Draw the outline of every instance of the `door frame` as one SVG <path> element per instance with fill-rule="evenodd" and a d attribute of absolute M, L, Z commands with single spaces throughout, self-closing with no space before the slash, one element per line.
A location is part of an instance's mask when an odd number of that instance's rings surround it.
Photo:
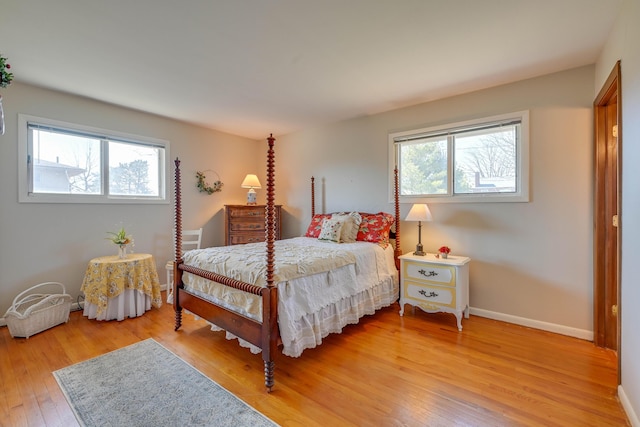
<path fill-rule="evenodd" d="M 620 265 L 620 243 L 622 222 L 620 213 L 621 199 L 622 130 L 621 73 L 621 64 L 618 60 L 594 101 L 594 194 L 594 245 L 593 249 L 594 263 L 594 343 L 599 346 L 605 346 L 606 341 L 605 318 L 608 309 L 607 303 L 605 268 L 608 258 L 598 253 L 598 248 L 605 247 L 607 242 L 605 228 L 610 224 L 611 218 L 607 218 L 604 206 L 606 206 L 606 191 L 603 177 L 605 166 L 602 160 L 606 146 L 606 130 L 604 126 L 606 115 L 606 105 L 616 96 L 617 134 L 617 182 L 616 189 L 617 193 L 615 211 L 618 216 L 618 225 L 616 229 L 617 241 L 616 250 L 616 274 L 617 302 L 618 310 L 616 319 L 617 339 L 617 351 L 619 355 L 621 344 L 621 328 L 620 279 L 621 270 Z M 620 360 L 618 356 L 618 383 L 620 384 Z"/>

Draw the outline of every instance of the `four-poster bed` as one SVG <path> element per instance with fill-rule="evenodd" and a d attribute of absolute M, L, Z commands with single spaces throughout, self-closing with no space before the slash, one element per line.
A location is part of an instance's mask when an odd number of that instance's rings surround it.
<path fill-rule="evenodd" d="M 395 178 L 395 217 L 388 214 L 345 213 L 330 215 L 315 215 L 314 179 L 311 184 L 312 214 L 313 220 L 305 237 L 275 241 L 274 137 L 268 137 L 265 242 L 181 252 L 182 216 L 180 161 L 175 160 L 175 236 L 174 291 L 175 331 L 181 327 L 183 309 L 200 317 L 255 351 L 261 351 L 264 364 L 265 385 L 270 392 L 274 384 L 274 355 L 279 345 L 283 345 L 283 354 L 298 357 L 305 348 L 316 347 L 328 333 L 339 332 L 347 324 L 356 323 L 360 317 L 395 302 L 398 296 L 399 217 L 397 171 Z M 395 221 L 395 249 L 389 245 L 389 229 Z M 372 230 L 381 223 L 387 228 L 380 235 Z M 386 240 L 378 240 L 386 232 Z"/>

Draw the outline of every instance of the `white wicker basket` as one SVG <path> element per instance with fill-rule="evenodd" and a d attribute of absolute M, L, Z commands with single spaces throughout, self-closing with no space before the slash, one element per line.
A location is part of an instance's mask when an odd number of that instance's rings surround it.
<path fill-rule="evenodd" d="M 20 293 L 14 300 L 12 305 L 7 311 L 4 316 L 11 335 L 13 337 L 21 337 L 28 338 L 33 335 L 57 325 L 68 322 L 72 298 L 70 295 L 66 294 L 66 290 L 63 284 L 56 282 L 45 282 L 34 286 Z M 35 289 L 51 286 L 60 287 L 62 291 L 60 294 L 48 294 L 32 293 Z"/>

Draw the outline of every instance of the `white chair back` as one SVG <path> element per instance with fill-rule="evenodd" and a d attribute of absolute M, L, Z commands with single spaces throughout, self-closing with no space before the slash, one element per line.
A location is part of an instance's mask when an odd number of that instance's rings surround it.
<path fill-rule="evenodd" d="M 194 249 L 200 249 L 201 247 L 202 234 L 203 230 L 202 228 L 192 230 L 183 230 L 182 235 L 182 247 L 183 251 Z"/>
<path fill-rule="evenodd" d="M 182 230 L 182 252 L 194 249 L 200 249 L 201 247 L 202 236 L 203 228 L 188 230 Z M 167 300 L 168 304 L 173 302 L 173 260 L 169 260 L 166 264 L 166 271 L 167 281 L 166 286 Z M 175 238 L 175 231 L 172 236 Z"/>

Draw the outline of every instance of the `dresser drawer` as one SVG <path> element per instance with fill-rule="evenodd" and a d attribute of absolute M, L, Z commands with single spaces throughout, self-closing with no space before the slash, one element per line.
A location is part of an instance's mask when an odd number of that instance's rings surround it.
<path fill-rule="evenodd" d="M 428 285 L 409 281 L 405 281 L 404 291 L 405 293 L 404 298 L 414 300 L 415 305 L 419 305 L 425 308 L 429 308 L 436 310 L 444 306 L 454 308 L 456 307 L 456 292 L 455 287 Z"/>
<path fill-rule="evenodd" d="M 405 261 L 404 263 L 404 277 L 408 280 L 412 280 L 421 283 L 455 287 L 456 281 L 455 273 L 456 271 L 454 267 L 445 265 L 433 264 L 422 262 Z"/>
<path fill-rule="evenodd" d="M 225 241 L 227 245 L 232 245 L 250 243 L 262 242 L 266 240 L 266 205 L 225 205 Z M 280 239 L 281 205 L 275 205 L 275 240 Z"/>
<path fill-rule="evenodd" d="M 264 236 L 265 225 L 264 218 L 260 218 L 256 220 L 237 220 L 229 224 L 230 231 L 237 232 L 246 232 L 261 231 Z"/>
<path fill-rule="evenodd" d="M 240 207 L 234 206 L 228 206 L 227 209 L 227 213 L 230 219 L 235 219 L 239 220 L 244 219 L 251 219 L 251 218 L 264 220 L 266 214 L 264 206 L 244 206 Z"/>
<path fill-rule="evenodd" d="M 241 233 L 233 234 L 229 236 L 229 244 L 234 245 L 238 244 L 253 243 L 261 242 L 265 241 L 265 236 L 264 231 L 260 233 Z"/>

